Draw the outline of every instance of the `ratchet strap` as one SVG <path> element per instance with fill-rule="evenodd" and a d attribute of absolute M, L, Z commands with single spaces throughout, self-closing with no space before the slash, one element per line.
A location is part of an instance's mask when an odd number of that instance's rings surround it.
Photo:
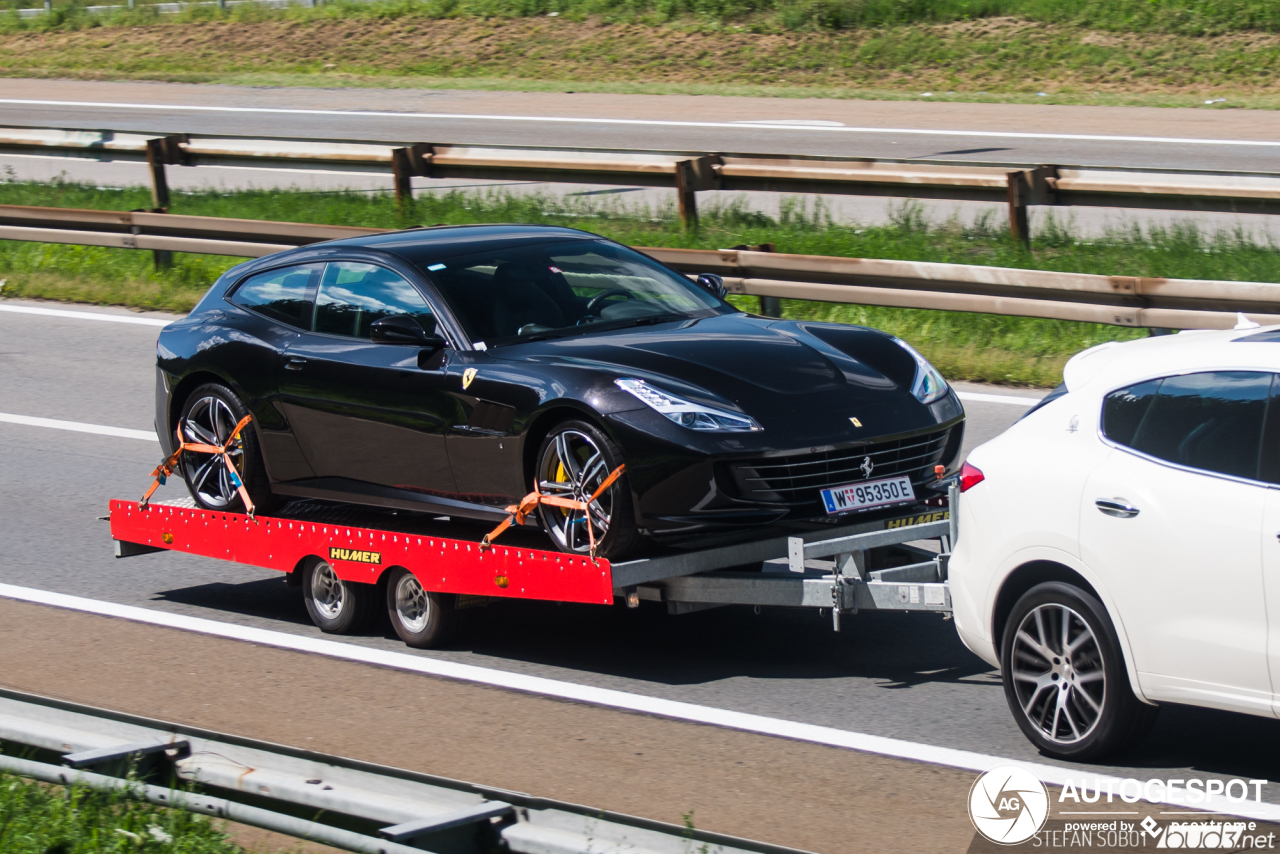
<path fill-rule="evenodd" d="M 540 493 L 535 485 L 534 491 L 525 496 L 517 505 L 507 506 L 506 511 L 509 517 L 483 538 L 479 548 L 484 551 L 491 547 L 494 540 L 513 524 L 522 525 L 529 514 L 540 504 L 572 510 L 583 511 L 590 547 L 590 557 L 594 563 L 596 556 L 596 544 L 589 514 L 589 505 L 597 500 L 625 471 L 625 463 L 612 471 L 586 501 L 547 495 Z"/>
<path fill-rule="evenodd" d="M 185 451 L 221 456 L 229 474 L 230 481 L 236 488 L 250 518 L 254 518 L 254 506 L 232 461 L 229 450 L 231 445 L 238 439 L 243 428 L 250 423 L 253 418 L 247 414 L 235 427 L 224 444 L 220 446 L 197 442 L 188 442 L 183 438 L 181 422 L 176 429 L 178 445 L 172 454 L 160 463 L 152 473 L 155 480 L 139 502 L 139 510 L 145 510 L 151 497 L 160 486 L 164 484 L 177 468 L 181 454 Z"/>

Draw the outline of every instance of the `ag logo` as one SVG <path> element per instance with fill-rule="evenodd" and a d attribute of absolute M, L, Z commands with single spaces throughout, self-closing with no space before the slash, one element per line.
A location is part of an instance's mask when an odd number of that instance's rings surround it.
<path fill-rule="evenodd" d="M 968 807 L 971 819 L 977 831 L 993 843 L 1008 845 L 1021 843 L 1033 837 L 1045 824 L 1049 811 L 1049 797 L 1044 785 L 1028 771 L 1017 766 L 1007 765 L 992 769 L 980 775 L 971 788 Z"/>

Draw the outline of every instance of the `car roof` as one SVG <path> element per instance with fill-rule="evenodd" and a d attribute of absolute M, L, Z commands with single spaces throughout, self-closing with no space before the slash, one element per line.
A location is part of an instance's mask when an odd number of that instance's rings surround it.
<path fill-rule="evenodd" d="M 324 244 L 325 248 L 353 247 L 378 250 L 397 254 L 415 263 L 434 258 L 485 251 L 498 248 L 566 240 L 603 240 L 600 236 L 568 227 L 510 224 L 485 224 L 479 225 L 444 226 L 423 227 L 335 240 Z"/>
<path fill-rule="evenodd" d="M 1067 388 L 1073 391 L 1095 385 L 1111 389 L 1154 378 L 1198 371 L 1223 370 L 1245 370 L 1280 371 L 1280 325 L 1226 330 L 1195 330 L 1125 342 L 1109 342 L 1084 351 L 1071 359 L 1063 370 Z"/>

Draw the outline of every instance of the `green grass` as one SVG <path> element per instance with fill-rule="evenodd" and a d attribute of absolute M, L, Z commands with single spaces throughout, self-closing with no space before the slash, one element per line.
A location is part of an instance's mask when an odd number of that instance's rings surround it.
<path fill-rule="evenodd" d="M 1163 33 L 1199 36 L 1248 31 L 1280 32 L 1280 5 L 1271 0 L 393 0 L 372 5 L 333 0 L 316 9 L 293 9 L 285 13 L 298 17 L 386 17 L 421 15 L 443 18 L 464 17 L 529 17 L 554 13 L 579 20 L 594 16 L 607 21 L 671 22 L 685 17 L 725 24 L 744 22 L 790 29 L 861 29 L 923 24 L 944 24 L 999 17 L 1014 17 L 1037 22 L 1065 24 L 1118 32 Z M 89 16 L 77 0 L 56 0 L 54 16 L 20 20 L 10 16 L 3 27 L 42 30 L 98 26 L 102 18 Z M 222 13 L 203 8 L 190 10 L 170 20 L 206 20 L 217 16 L 252 19 L 279 12 L 241 8 Z M 110 23 L 123 25 L 153 22 L 146 0 L 140 0 L 136 11 L 121 10 Z M 5 0 L 0 8 L 13 9 L 40 5 L 32 0 Z"/>
<path fill-rule="evenodd" d="M 0 850 L 7 854 L 184 854 L 244 854 L 243 849 L 232 843 L 220 829 L 203 817 L 178 810 L 168 810 L 126 798 L 122 795 L 96 792 L 83 787 L 54 787 L 6 774 L 0 774 Z"/>
<path fill-rule="evenodd" d="M 1039 226 L 1030 253 L 1008 238 L 1003 222 L 994 216 L 972 222 L 927 222 L 918 205 L 903 204 L 888 225 L 863 227 L 835 221 L 820 205 L 796 199 L 776 218 L 750 212 L 738 204 L 703 204 L 702 228 L 696 233 L 682 232 L 671 207 L 647 208 L 609 197 L 514 196 L 503 191 L 441 192 L 422 195 L 405 217 L 385 194 L 242 191 L 175 196 L 174 213 L 395 228 L 415 224 L 505 222 L 556 224 L 586 229 L 632 245 L 707 248 L 773 242 L 779 252 L 957 263 L 1119 275 L 1280 282 L 1280 254 L 1275 245 L 1235 232 L 1207 233 L 1190 226 L 1146 230 L 1136 227 L 1091 240 L 1079 239 L 1068 225 L 1051 219 Z M 1099 342 L 1140 337 L 1145 331 L 1093 324 L 953 312 L 829 304 L 784 300 L 784 315 L 869 325 L 889 331 L 914 343 L 950 378 L 1035 386 L 1056 385 L 1066 358 Z M 0 275 L 4 296 L 53 299 L 179 311 L 188 310 L 213 281 L 237 259 L 179 254 L 171 271 L 155 272 L 149 252 L 0 241 Z M 0 183 L 0 203 L 125 210 L 149 205 L 146 190 L 106 190 L 68 183 Z M 734 301 L 746 310 L 758 311 L 758 300 L 742 296 Z"/>

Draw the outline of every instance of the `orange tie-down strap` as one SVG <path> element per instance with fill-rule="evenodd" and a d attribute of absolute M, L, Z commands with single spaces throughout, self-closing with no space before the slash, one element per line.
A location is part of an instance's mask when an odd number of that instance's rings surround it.
<path fill-rule="evenodd" d="M 626 464 L 622 464 L 608 475 L 587 501 L 544 495 L 537 490 L 536 485 L 534 491 L 525 496 L 517 505 L 508 506 L 506 510 L 509 516 L 492 531 L 483 538 L 480 547 L 481 551 L 488 550 L 496 538 L 513 524 L 522 525 L 527 517 L 538 505 L 543 504 L 573 510 L 580 510 L 584 512 L 590 547 L 590 557 L 594 562 L 596 554 L 596 545 L 589 515 L 589 505 L 608 489 L 624 472 Z"/>
<path fill-rule="evenodd" d="M 220 455 L 227 468 L 231 482 L 239 493 L 250 518 L 254 517 L 254 506 L 231 459 L 229 448 L 239 437 L 241 431 L 253 418 L 247 414 L 236 426 L 224 444 L 220 446 L 196 442 L 187 442 L 183 437 L 180 423 L 176 431 L 178 446 L 172 454 L 158 465 L 152 473 L 155 481 L 139 502 L 139 510 L 145 510 L 152 495 L 176 470 L 180 456 L 185 451 L 208 454 Z"/>

